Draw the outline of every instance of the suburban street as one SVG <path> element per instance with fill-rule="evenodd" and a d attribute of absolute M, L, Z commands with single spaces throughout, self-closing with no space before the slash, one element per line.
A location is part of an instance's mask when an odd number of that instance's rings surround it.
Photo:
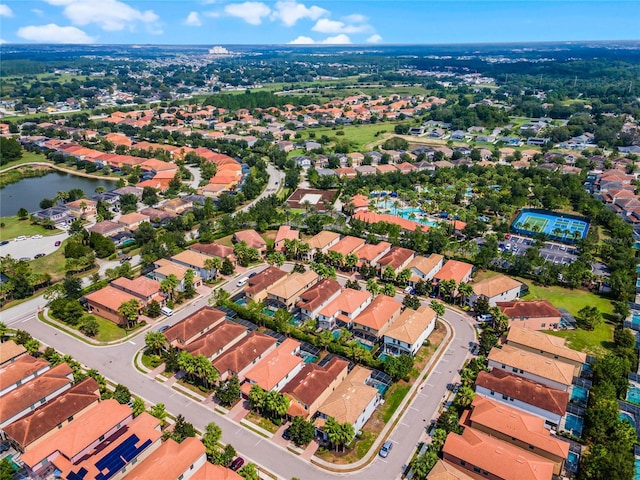
<path fill-rule="evenodd" d="M 67 232 L 63 231 L 58 234 L 49 236 L 42 236 L 42 238 L 27 238 L 23 240 L 8 239 L 10 243 L 0 246 L 0 256 L 12 255 L 10 256 L 17 259 L 25 257 L 32 259 L 36 254 L 43 253 L 47 255 L 52 253 L 59 248 L 55 246 L 56 241 L 64 241 L 68 236 Z"/>
<path fill-rule="evenodd" d="M 222 415 L 137 371 L 132 364 L 137 351 L 144 347 L 144 331 L 121 345 L 97 347 L 86 344 L 38 320 L 36 316 L 38 308 L 45 305 L 44 297 L 40 296 L 3 312 L 3 321 L 13 328 L 26 330 L 47 345 L 73 357 L 90 368 L 95 368 L 115 383 L 123 383 L 134 393 L 152 404 L 162 402 L 168 411 L 175 415 L 181 413 L 201 431 L 209 421 L 214 421 L 223 429 L 223 441 L 234 445 L 239 454 L 257 463 L 284 478 L 298 477 L 304 480 L 320 479 L 347 474 L 329 472 L 307 462 L 270 441 L 250 431 Z M 374 478 L 387 479 L 397 478 L 409 460 L 431 419 L 435 417 L 447 393 L 447 385 L 453 383 L 458 372 L 469 354 L 470 346 L 476 339 L 470 317 L 448 308 L 444 317 L 451 326 L 455 337 L 434 368 L 433 372 L 420 388 L 418 393 L 389 437 L 394 444 L 393 452 L 384 460 L 378 456 L 367 466 L 356 472 L 348 473 L 349 477 L 367 480 Z M 166 324 L 174 324 L 207 303 L 201 298 L 167 318 L 156 323 L 153 328 Z M 251 269 L 227 283 L 224 288 L 231 292 L 236 290 L 236 282 L 243 275 L 264 269 L 264 265 Z"/>
<path fill-rule="evenodd" d="M 265 197 L 276 193 L 283 180 L 285 175 L 284 172 L 278 169 L 272 164 L 267 164 L 267 172 L 269 175 L 269 180 L 267 185 L 263 192 L 251 202 L 237 211 L 248 211 L 251 206 L 261 199 Z"/>

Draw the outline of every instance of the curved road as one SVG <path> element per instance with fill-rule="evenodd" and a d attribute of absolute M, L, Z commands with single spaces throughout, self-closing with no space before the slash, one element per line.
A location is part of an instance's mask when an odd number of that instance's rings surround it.
<path fill-rule="evenodd" d="M 142 333 L 124 344 L 105 347 L 93 347 L 81 342 L 50 326 L 39 322 L 36 317 L 37 308 L 46 304 L 41 296 L 3 312 L 3 321 L 12 327 L 26 330 L 47 345 L 73 357 L 90 368 L 95 368 L 115 383 L 122 383 L 135 393 L 151 403 L 164 403 L 168 411 L 174 414 L 182 413 L 186 419 L 202 431 L 207 423 L 214 421 L 223 429 L 223 442 L 234 444 L 235 448 L 245 456 L 284 478 L 298 477 L 304 480 L 321 479 L 346 475 L 351 478 L 364 480 L 397 478 L 410 459 L 417 444 L 424 437 L 424 429 L 435 416 L 447 393 L 447 384 L 453 383 L 459 370 L 468 356 L 470 343 L 475 341 L 475 331 L 468 317 L 448 308 L 444 317 L 454 330 L 453 340 L 388 438 L 395 444 L 391 454 L 385 459 L 376 456 L 370 464 L 357 472 L 347 473 L 332 473 L 313 465 L 201 404 L 190 399 L 137 371 L 133 365 L 133 357 L 144 345 L 144 337 Z M 201 299 L 154 326 L 175 323 L 205 304 L 205 300 Z M 235 285 L 235 279 L 228 283 Z"/>
<path fill-rule="evenodd" d="M 266 187 L 261 194 L 249 203 L 237 211 L 248 211 L 250 207 L 261 199 L 269 195 L 275 194 L 284 180 L 285 175 L 282 171 L 277 169 L 273 164 L 267 164 L 267 172 L 269 175 L 269 179 L 268 183 Z"/>

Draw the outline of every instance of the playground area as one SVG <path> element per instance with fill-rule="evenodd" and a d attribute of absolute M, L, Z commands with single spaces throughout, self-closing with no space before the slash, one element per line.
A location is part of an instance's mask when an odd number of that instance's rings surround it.
<path fill-rule="evenodd" d="M 567 243 L 573 243 L 583 239 L 586 235 L 589 227 L 589 223 L 582 219 L 569 215 L 558 214 L 545 210 L 522 210 L 512 224 L 511 228 L 514 232 L 525 235 L 533 235 L 541 233 L 546 235 L 552 239 Z"/>

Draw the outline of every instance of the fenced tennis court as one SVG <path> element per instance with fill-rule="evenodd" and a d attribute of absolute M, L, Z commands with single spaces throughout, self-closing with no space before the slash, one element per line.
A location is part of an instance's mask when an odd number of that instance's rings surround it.
<path fill-rule="evenodd" d="M 589 227 L 589 223 L 583 219 L 571 215 L 554 213 L 546 210 L 522 210 L 512 224 L 512 230 L 517 233 L 525 235 L 545 234 L 552 239 L 568 243 L 573 243 L 583 239 L 586 235 Z"/>

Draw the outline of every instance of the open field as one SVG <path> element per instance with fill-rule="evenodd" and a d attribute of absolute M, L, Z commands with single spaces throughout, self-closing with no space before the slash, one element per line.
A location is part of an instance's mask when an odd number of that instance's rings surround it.
<path fill-rule="evenodd" d="M 41 162 L 52 163 L 42 154 L 34 152 L 23 151 L 23 155 L 21 159 L 9 162 L 1 167 L 0 172 L 4 171 L 17 166 L 34 162 Z"/>
<path fill-rule="evenodd" d="M 46 272 L 50 274 L 53 282 L 61 280 L 64 278 L 66 271 L 65 267 L 66 263 L 66 259 L 64 256 L 64 247 L 67 240 L 64 240 L 61 246 L 51 254 L 30 261 L 30 265 L 33 271 L 38 272 Z"/>
<path fill-rule="evenodd" d="M 316 140 L 325 134 L 330 138 L 335 137 L 348 139 L 356 149 L 360 149 L 370 143 L 380 139 L 383 134 L 393 131 L 397 123 L 385 122 L 383 123 L 356 125 L 352 125 L 341 127 L 322 127 L 305 130 L 302 134 L 302 139 L 310 139 L 309 134 L 314 132 Z M 343 131 L 345 136 L 336 137 L 337 131 Z"/>
<path fill-rule="evenodd" d="M 21 220 L 16 216 L 10 216 L 6 217 L 0 217 L 0 221 L 5 225 L 0 228 L 0 240 L 6 240 L 15 238 L 22 235 L 29 236 L 40 234 L 41 235 L 54 235 L 60 233 L 59 229 L 50 230 L 38 225 L 33 225 L 29 219 Z"/>

